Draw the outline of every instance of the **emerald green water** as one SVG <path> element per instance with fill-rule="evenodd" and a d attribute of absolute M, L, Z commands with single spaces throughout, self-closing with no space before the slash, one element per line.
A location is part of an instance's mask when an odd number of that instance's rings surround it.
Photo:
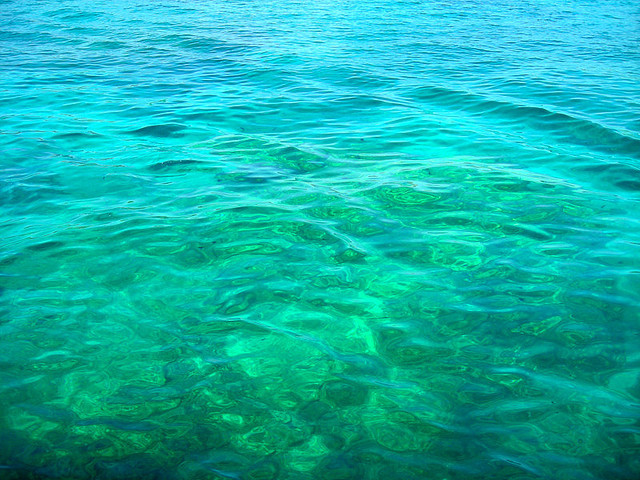
<path fill-rule="evenodd" d="M 0 7 L 0 479 L 233 479 L 270 480 L 638 479 L 640 473 L 640 11 L 635 1 L 386 1 L 168 1 L 3 0 Z"/>

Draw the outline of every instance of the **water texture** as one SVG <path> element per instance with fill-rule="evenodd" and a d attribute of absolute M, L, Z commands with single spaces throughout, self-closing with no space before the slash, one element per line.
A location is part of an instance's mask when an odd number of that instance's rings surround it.
<path fill-rule="evenodd" d="M 481 480 L 636 480 L 640 472 L 640 6 L 635 0 L 357 1 L 0 0 L 0 479 Z"/>

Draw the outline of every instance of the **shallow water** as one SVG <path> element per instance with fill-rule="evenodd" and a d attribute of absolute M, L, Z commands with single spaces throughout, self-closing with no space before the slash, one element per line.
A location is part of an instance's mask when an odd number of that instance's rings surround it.
<path fill-rule="evenodd" d="M 0 479 L 519 479 L 636 479 L 640 473 L 640 13 L 636 1 L 284 1 L 3 0 L 0 13 Z"/>

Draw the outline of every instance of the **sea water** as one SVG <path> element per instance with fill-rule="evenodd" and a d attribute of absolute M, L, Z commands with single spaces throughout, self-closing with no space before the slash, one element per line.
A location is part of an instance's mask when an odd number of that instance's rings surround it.
<path fill-rule="evenodd" d="M 0 479 L 482 480 L 634 480 L 640 477 L 640 8 L 636 0 L 260 0 L 2 0 L 0 4 Z"/>

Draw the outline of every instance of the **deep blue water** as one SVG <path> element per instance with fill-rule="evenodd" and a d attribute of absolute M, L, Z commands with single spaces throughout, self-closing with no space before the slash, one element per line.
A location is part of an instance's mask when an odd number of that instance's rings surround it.
<path fill-rule="evenodd" d="M 640 477 L 640 4 L 634 0 L 358 1 L 285 1 L 0 0 L 0 479 L 5 479 L 498 480 L 634 480 Z"/>

